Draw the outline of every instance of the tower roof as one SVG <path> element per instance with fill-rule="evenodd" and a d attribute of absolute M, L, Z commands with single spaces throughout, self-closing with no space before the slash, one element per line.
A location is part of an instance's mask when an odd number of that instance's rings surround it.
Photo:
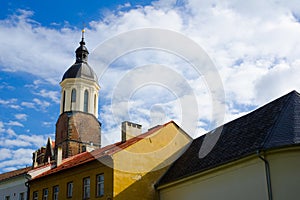
<path fill-rule="evenodd" d="M 82 38 L 80 42 L 79 41 L 80 46 L 76 49 L 75 54 L 76 52 L 76 61 L 64 74 L 62 80 L 69 78 L 82 78 L 87 79 L 98 82 L 98 78 L 96 74 L 92 68 L 89 65 L 87 61 L 88 61 L 88 54 L 89 54 L 88 50 L 85 45 L 84 36 L 84 30 L 82 30 Z"/>
<path fill-rule="evenodd" d="M 65 72 L 63 76 L 62 81 L 68 78 L 81 78 L 88 79 L 94 81 L 98 83 L 98 78 L 96 74 L 93 70 L 88 64 L 89 63 L 78 63 L 76 62 Z"/>

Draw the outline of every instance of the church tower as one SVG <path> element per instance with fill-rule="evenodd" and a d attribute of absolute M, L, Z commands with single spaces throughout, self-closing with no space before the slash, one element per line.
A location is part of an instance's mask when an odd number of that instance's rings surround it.
<path fill-rule="evenodd" d="M 98 84 L 98 79 L 96 74 L 88 63 L 88 50 L 85 45 L 84 30 L 82 32 L 82 38 L 80 42 L 80 46 L 76 49 L 76 61 L 64 74 L 61 83 L 61 94 L 60 115 L 56 124 L 55 149 L 62 147 L 62 158 L 66 158 L 82 152 L 92 150 L 100 147 L 101 141 L 101 124 L 98 120 L 98 94 L 100 87 Z"/>

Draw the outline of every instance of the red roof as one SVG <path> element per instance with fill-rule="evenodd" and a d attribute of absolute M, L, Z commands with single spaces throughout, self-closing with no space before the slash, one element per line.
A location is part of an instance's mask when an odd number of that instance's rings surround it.
<path fill-rule="evenodd" d="M 24 168 L 8 172 L 1 174 L 0 175 L 0 181 L 1 181 L 14 177 L 28 173 L 32 168 L 33 167 L 26 167 Z"/>
<path fill-rule="evenodd" d="M 171 123 L 175 124 L 178 128 L 179 127 L 175 122 L 171 121 L 167 123 L 166 124 L 155 127 L 149 130 L 149 131 L 138 136 L 130 139 L 125 142 L 118 142 L 93 151 L 91 152 L 84 152 L 68 158 L 64 159 L 60 165 L 39 175 L 33 179 L 33 180 L 52 174 L 71 168 L 81 165 L 81 164 L 89 162 L 100 158 L 106 156 L 110 156 L 132 145 L 155 132 Z"/>

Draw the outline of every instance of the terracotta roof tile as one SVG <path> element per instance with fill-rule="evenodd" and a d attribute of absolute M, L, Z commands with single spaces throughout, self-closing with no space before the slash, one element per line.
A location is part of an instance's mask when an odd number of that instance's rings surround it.
<path fill-rule="evenodd" d="M 155 127 L 145 133 L 142 134 L 136 137 L 130 139 L 124 142 L 118 142 L 93 151 L 91 152 L 84 152 L 68 158 L 64 159 L 60 165 L 39 175 L 33 179 L 33 180 L 46 176 L 74 167 L 78 166 L 84 163 L 90 162 L 97 159 L 101 158 L 105 156 L 111 156 L 116 153 L 124 149 L 149 136 L 163 127 L 167 126 L 168 124 L 172 123 L 179 127 L 175 122 L 171 121 L 167 123 L 166 124 Z"/>
<path fill-rule="evenodd" d="M 0 181 L 3 181 L 10 178 L 25 174 L 29 172 L 32 168 L 33 167 L 26 167 L 24 168 L 8 172 L 1 174 L 0 175 Z"/>

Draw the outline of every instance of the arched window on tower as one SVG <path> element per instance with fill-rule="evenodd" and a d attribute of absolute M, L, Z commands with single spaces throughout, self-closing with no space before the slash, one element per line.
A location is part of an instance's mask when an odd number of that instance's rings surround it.
<path fill-rule="evenodd" d="M 62 108 L 62 112 L 66 111 L 65 110 L 65 94 L 66 96 L 65 91 L 63 91 L 63 95 Z"/>
<path fill-rule="evenodd" d="M 96 115 L 97 99 L 97 95 L 95 93 L 94 98 L 94 114 Z"/>
<path fill-rule="evenodd" d="M 76 89 L 73 88 L 71 94 L 71 103 L 76 102 Z"/>
<path fill-rule="evenodd" d="M 71 112 L 73 110 L 75 110 L 76 96 L 76 89 L 73 88 L 71 92 L 71 101 L 70 108 Z"/>
<path fill-rule="evenodd" d="M 88 112 L 88 96 L 89 94 L 87 90 L 85 90 L 84 95 L 84 112 Z"/>

